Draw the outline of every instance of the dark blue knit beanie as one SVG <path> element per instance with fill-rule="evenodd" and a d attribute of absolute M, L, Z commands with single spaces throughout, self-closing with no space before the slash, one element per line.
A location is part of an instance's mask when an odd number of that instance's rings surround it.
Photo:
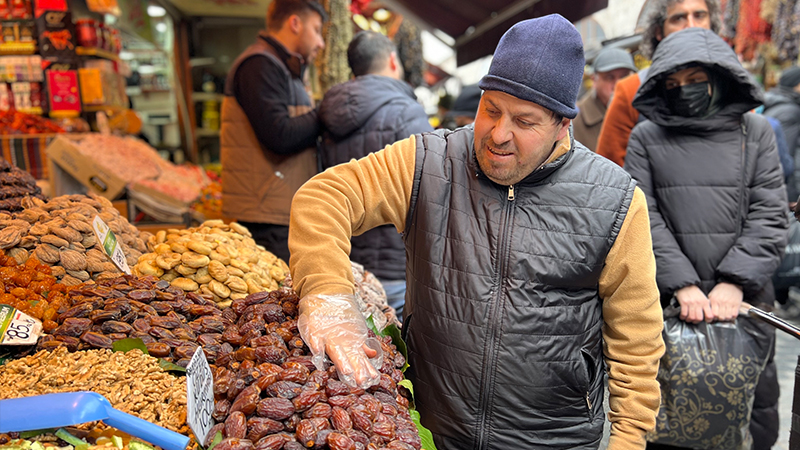
<path fill-rule="evenodd" d="M 582 79 L 585 62 L 581 36 L 572 24 L 557 13 L 543 17 L 521 21 L 510 28 L 502 37 L 495 51 L 488 74 L 481 79 L 479 85 L 480 89 L 501 91 L 521 99 L 535 103 L 569 119 L 576 118 L 578 111 L 576 104 Z"/>

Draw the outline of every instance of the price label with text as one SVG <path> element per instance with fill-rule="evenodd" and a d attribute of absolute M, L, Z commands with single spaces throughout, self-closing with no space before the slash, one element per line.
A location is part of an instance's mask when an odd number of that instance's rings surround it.
<path fill-rule="evenodd" d="M 212 416 L 214 408 L 213 387 L 213 378 L 211 370 L 201 346 L 198 347 L 186 368 L 187 372 L 187 422 L 200 443 L 204 444 L 208 433 L 214 424 Z"/>
<path fill-rule="evenodd" d="M 0 345 L 30 345 L 35 344 L 42 333 L 43 328 L 41 322 L 8 305 L 0 305 Z"/>
<path fill-rule="evenodd" d="M 96 215 L 92 223 L 94 231 L 105 252 L 110 258 L 117 268 L 118 268 L 124 273 L 130 275 L 131 272 L 121 247 L 115 235 L 99 216 Z"/>

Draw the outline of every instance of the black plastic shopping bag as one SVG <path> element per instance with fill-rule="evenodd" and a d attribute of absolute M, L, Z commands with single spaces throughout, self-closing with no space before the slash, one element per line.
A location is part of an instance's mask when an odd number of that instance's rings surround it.
<path fill-rule="evenodd" d="M 677 314 L 672 307 L 665 309 L 665 325 L 663 333 L 667 353 L 662 357 L 658 375 L 662 397 L 655 431 L 646 436 L 649 442 L 696 449 L 750 449 L 753 443 L 749 428 L 756 384 L 767 362 L 769 352 L 774 340 L 774 333 L 768 333 L 764 325 L 743 317 L 738 318 L 735 323 L 691 324 L 671 315 Z"/>

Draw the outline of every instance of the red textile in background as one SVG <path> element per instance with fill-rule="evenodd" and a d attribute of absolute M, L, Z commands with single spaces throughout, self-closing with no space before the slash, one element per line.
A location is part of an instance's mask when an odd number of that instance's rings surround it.
<path fill-rule="evenodd" d="M 746 61 L 752 60 L 756 55 L 756 50 L 761 43 L 770 41 L 771 37 L 772 25 L 761 18 L 760 13 L 762 0 L 740 0 L 739 19 L 736 28 L 736 34 L 734 38 L 735 51 Z"/>

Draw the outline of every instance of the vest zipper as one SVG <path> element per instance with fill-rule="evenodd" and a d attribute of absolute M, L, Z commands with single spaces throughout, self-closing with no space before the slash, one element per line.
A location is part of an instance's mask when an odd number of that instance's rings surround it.
<path fill-rule="evenodd" d="M 502 308 L 503 296 L 503 282 L 508 266 L 507 260 L 510 252 L 510 241 L 509 237 L 513 213 L 514 186 L 510 185 L 508 193 L 508 200 L 505 207 L 504 222 L 501 233 L 501 238 L 499 242 L 498 267 L 495 277 L 494 299 L 491 303 L 486 323 L 490 325 L 488 338 L 484 348 L 484 358 L 485 363 L 483 368 L 480 388 L 479 411 L 478 443 L 477 450 L 484 450 L 487 445 L 489 423 L 491 419 L 491 410 L 493 402 L 492 395 L 494 388 L 494 375 L 497 363 L 497 352 L 495 348 L 499 339 L 502 322 L 502 315 L 497 312 Z"/>

